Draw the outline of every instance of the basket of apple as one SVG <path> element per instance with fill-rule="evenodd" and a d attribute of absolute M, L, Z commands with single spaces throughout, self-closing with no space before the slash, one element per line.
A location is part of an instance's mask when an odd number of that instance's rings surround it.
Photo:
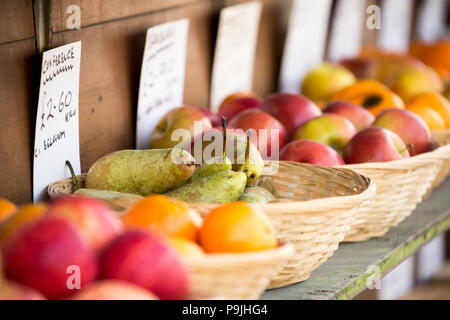
<path fill-rule="evenodd" d="M 278 287 L 307 279 L 311 272 L 330 257 L 344 238 L 354 219 L 360 206 L 374 196 L 375 186 L 371 180 L 350 170 L 342 168 L 329 168 L 303 164 L 273 161 L 264 161 L 256 145 L 251 140 L 251 131 L 245 132 L 236 128 L 226 128 L 224 116 L 221 128 L 213 128 L 207 116 L 199 108 L 184 106 L 173 110 L 163 117 L 157 128 L 164 128 L 165 134 L 157 130 L 153 133 L 148 150 L 123 150 L 106 155 L 95 162 L 85 174 L 53 183 L 48 187 L 49 195 L 53 198 L 74 193 L 102 199 L 126 215 L 131 205 L 143 197 L 159 194 L 187 203 L 204 217 L 222 205 L 239 201 L 249 204 L 251 208 L 267 216 L 273 225 L 280 243 L 293 244 L 295 251 L 267 287 Z M 195 121 L 186 121 L 186 111 L 201 113 L 196 120 L 202 122 L 200 133 L 182 141 L 182 149 L 179 142 L 166 139 L 175 129 L 195 130 Z M 182 119 L 181 125 L 175 119 Z"/>
<path fill-rule="evenodd" d="M 18 209 L 8 201 L 0 199 L 0 214 L 3 223 L 0 229 L 0 299 L 63 299 L 88 300 L 220 299 L 257 299 L 277 273 L 293 253 L 293 246 L 279 243 L 273 225 L 262 213 L 244 203 L 230 203 L 212 210 L 204 219 L 189 205 L 162 195 L 153 195 L 137 201 L 122 217 L 99 200 L 82 196 L 64 197 L 47 204 L 26 205 Z"/>
<path fill-rule="evenodd" d="M 372 79 L 357 80 L 351 72 L 342 66 L 324 63 L 307 74 L 302 86 L 302 93 L 308 97 L 284 93 L 272 95 L 257 108 L 259 112 L 264 111 L 266 118 L 270 116 L 280 122 L 285 127 L 285 134 L 280 134 L 280 160 L 300 162 L 351 169 L 374 180 L 377 187 L 377 193 L 373 201 L 367 203 L 362 207 L 346 237 L 346 241 L 360 241 L 384 235 L 390 227 L 396 225 L 412 212 L 425 195 L 442 181 L 449 172 L 450 146 L 437 143 L 432 140 L 429 126 L 425 120 L 411 108 L 406 108 L 402 98 L 383 83 Z M 406 97 L 408 90 L 406 81 L 412 78 L 405 75 L 397 80 L 396 90 Z M 353 61 L 357 68 L 363 67 L 370 69 L 367 65 Z M 239 114 L 231 122 L 238 122 L 243 114 Z M 421 74 L 432 71 L 421 69 L 415 73 Z M 380 67 L 377 72 L 382 73 L 387 71 Z M 445 111 L 445 103 L 438 107 Z M 419 96 L 415 105 L 419 105 Z M 433 96 L 440 95 L 434 91 Z"/>

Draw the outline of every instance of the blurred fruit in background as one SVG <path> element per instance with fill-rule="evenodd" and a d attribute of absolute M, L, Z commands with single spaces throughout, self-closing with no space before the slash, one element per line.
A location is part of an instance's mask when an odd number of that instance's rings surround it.
<path fill-rule="evenodd" d="M 373 122 L 375 118 L 369 111 L 362 107 L 346 101 L 332 101 L 326 105 L 322 111 L 325 113 L 331 113 L 336 114 L 345 118 L 349 120 L 355 127 L 358 132 L 370 126 Z"/>
<path fill-rule="evenodd" d="M 0 223 L 4 222 L 7 219 L 14 213 L 16 212 L 17 208 L 15 204 L 10 201 L 6 199 L 0 198 Z"/>
<path fill-rule="evenodd" d="M 409 157 L 408 149 L 406 145 L 400 137 L 390 130 L 379 127 L 371 127 L 361 131 L 354 136 L 348 144 L 345 150 L 345 155 L 344 159 L 346 163 L 351 164 L 371 162 L 381 162 L 399 160 Z"/>
<path fill-rule="evenodd" d="M 269 158 L 273 156 L 277 156 L 279 151 L 285 144 L 287 140 L 287 132 L 284 126 L 275 118 L 269 114 L 259 109 L 249 109 L 242 112 L 235 116 L 228 124 L 230 128 L 238 128 L 247 131 L 248 129 L 252 129 L 252 136 L 256 137 L 256 141 L 252 139 L 252 142 L 256 143 L 258 150 L 263 158 Z M 273 146 L 275 146 L 273 155 L 272 150 Z"/>
<path fill-rule="evenodd" d="M 57 217 L 43 217 L 18 230 L 17 234 L 4 243 L 2 247 L 4 262 L 5 273 L 8 279 L 12 280 L 35 289 L 42 293 L 47 299 L 58 299 L 74 292 L 68 285 L 68 279 L 71 273 L 69 267 L 74 266 L 79 285 L 83 287 L 94 280 L 97 276 L 98 267 L 95 252 L 89 246 L 78 230 L 72 223 L 65 219 Z"/>
<path fill-rule="evenodd" d="M 197 107 L 197 109 L 198 109 L 204 113 L 207 116 L 211 123 L 212 127 L 215 127 L 220 126 L 221 122 L 220 118 L 217 114 L 213 112 L 209 109 L 204 107 Z"/>
<path fill-rule="evenodd" d="M 115 280 L 105 280 L 89 284 L 78 293 L 70 297 L 71 300 L 158 300 L 158 298 L 151 292 L 139 286 L 128 282 Z"/>
<path fill-rule="evenodd" d="M 336 150 L 338 153 L 342 154 L 343 150 L 352 137 L 356 134 L 356 130 L 353 124 L 345 118 L 339 115 L 331 113 L 327 113 L 312 119 L 302 124 L 298 129 L 293 137 L 293 140 L 311 140 L 319 142 L 329 146 Z"/>
<path fill-rule="evenodd" d="M 42 217 L 47 209 L 47 205 L 42 203 L 36 204 L 27 204 L 19 208 L 19 210 L 8 219 L 4 223 L 0 228 L 0 245 L 20 228 L 30 222 Z"/>
<path fill-rule="evenodd" d="M 268 113 L 278 120 L 286 128 L 289 138 L 293 135 L 298 127 L 303 123 L 322 114 L 322 112 L 316 104 L 304 96 L 288 93 L 276 93 L 269 96 L 260 107 L 261 110 Z"/>
<path fill-rule="evenodd" d="M 191 258 L 196 257 L 202 257 L 204 256 L 204 252 L 202 248 L 196 243 L 183 238 L 177 237 L 169 237 L 169 242 L 176 251 L 183 257 Z"/>
<path fill-rule="evenodd" d="M 406 145 L 411 156 L 412 156 L 429 151 L 431 147 L 431 136 L 429 128 L 423 120 L 413 112 L 406 110 L 392 108 L 385 110 L 378 115 L 373 125 L 387 129 L 388 129 L 397 134 L 403 141 Z"/>
<path fill-rule="evenodd" d="M 431 67 L 440 75 L 441 79 L 445 82 L 450 82 L 450 41 L 446 39 L 442 39 L 432 44 L 420 42 L 413 42 L 410 48 L 410 54 L 418 58 Z"/>
<path fill-rule="evenodd" d="M 446 128 L 450 128 L 450 104 L 448 100 L 442 95 L 438 93 L 434 92 L 425 92 L 414 97 L 407 102 L 407 109 L 417 110 L 417 107 L 430 108 L 439 114 L 444 122 Z"/>
<path fill-rule="evenodd" d="M 75 197 L 67 197 L 55 200 L 50 204 L 47 212 L 47 216 L 64 218 L 73 223 L 85 240 L 94 250 L 99 251 L 110 241 L 123 231 L 123 224 L 117 215 L 112 211 L 101 201 L 87 197 L 77 196 Z"/>
<path fill-rule="evenodd" d="M 435 111 L 431 108 L 426 106 L 427 105 L 421 105 L 415 104 L 417 105 L 408 105 L 407 108 L 408 110 L 413 112 L 417 115 L 423 120 L 424 120 L 430 130 L 441 130 L 446 128 L 445 123 L 443 119 L 440 115 L 440 114 Z"/>
<path fill-rule="evenodd" d="M 183 129 L 188 130 L 190 134 L 190 138 L 194 137 L 194 127 L 196 122 L 199 122 L 201 131 L 203 131 L 212 128 L 212 124 L 207 115 L 196 107 L 190 106 L 183 106 L 171 110 L 162 117 L 153 131 L 150 138 L 149 147 L 156 149 L 171 148 L 182 142 L 180 141 L 173 140 L 172 135 L 173 132 L 178 129 Z"/>
<path fill-rule="evenodd" d="M 222 104 L 218 112 L 218 116 L 225 117 L 227 121 L 231 121 L 234 117 L 245 110 L 259 107 L 263 101 L 259 97 L 253 96 L 251 97 L 238 97 L 234 99 L 230 99 L 230 100 Z"/>
<path fill-rule="evenodd" d="M 256 251 L 277 248 L 278 244 L 275 230 L 267 217 L 246 203 L 239 201 L 226 204 L 218 207 L 210 211 L 204 219 L 199 235 L 200 244 L 207 253 L 243 252 Z"/>
<path fill-rule="evenodd" d="M 296 140 L 286 145 L 280 152 L 280 160 L 288 161 L 292 161 L 317 165 L 324 166 L 330 166 L 343 165 L 344 162 L 340 155 L 332 148 L 322 143 L 310 140 Z"/>
<path fill-rule="evenodd" d="M 365 108 L 375 116 L 381 111 L 388 108 L 404 108 L 404 104 L 403 100 L 386 86 L 375 80 L 366 79 L 358 81 L 353 85 L 342 90 L 333 96 L 331 100 L 342 101 L 347 101 Z"/>
<path fill-rule="evenodd" d="M 152 195 L 135 203 L 126 213 L 122 218 L 122 220 L 127 228 L 142 228 L 154 231 L 162 232 L 170 236 L 175 236 L 187 239 L 193 241 L 197 241 L 197 236 L 202 220 L 198 213 L 186 203 L 174 200 L 164 195 Z"/>
<path fill-rule="evenodd" d="M 24 286 L 20 284 L 9 281 L 5 281 L 0 284 L 0 300 L 46 300 L 46 298 L 39 292 L 31 288 Z"/>
<path fill-rule="evenodd" d="M 168 243 L 165 238 L 155 233 L 144 230 L 130 230 L 113 240 L 105 249 L 100 257 L 101 274 L 100 275 L 102 279 L 113 279 L 131 282 L 144 288 L 154 293 L 161 299 L 167 299 L 172 300 L 186 298 L 188 291 L 188 273 L 185 266 L 176 252 Z"/>
<path fill-rule="evenodd" d="M 223 107 L 222 106 L 233 100 L 243 98 L 251 98 L 260 99 L 256 93 L 248 91 L 239 91 L 237 92 L 231 93 L 231 94 L 224 98 L 224 99 L 220 105 L 219 106 L 218 110 L 219 110 Z"/>
<path fill-rule="evenodd" d="M 356 79 L 352 72 L 347 69 L 343 66 L 334 64 L 327 62 L 323 62 L 322 64 L 308 72 L 304 79 L 302 84 L 301 93 L 310 99 L 316 102 L 329 101 L 334 94 L 343 89 L 355 83 Z"/>

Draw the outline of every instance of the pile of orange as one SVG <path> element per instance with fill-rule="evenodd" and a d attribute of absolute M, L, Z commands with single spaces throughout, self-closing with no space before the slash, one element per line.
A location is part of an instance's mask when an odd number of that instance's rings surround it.
<path fill-rule="evenodd" d="M 274 229 L 267 217 L 244 202 L 233 202 L 218 207 L 210 211 L 203 220 L 197 212 L 185 202 L 177 201 L 163 195 L 152 195 L 134 204 L 125 214 L 122 219 L 127 228 L 143 228 L 159 232 L 169 236 L 169 242 L 182 256 L 195 257 L 208 253 L 243 252 L 256 251 L 274 248 L 278 246 L 276 234 Z"/>

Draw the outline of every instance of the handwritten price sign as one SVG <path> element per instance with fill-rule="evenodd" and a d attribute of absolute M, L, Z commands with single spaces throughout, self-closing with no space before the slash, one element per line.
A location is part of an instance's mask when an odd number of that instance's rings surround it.
<path fill-rule="evenodd" d="M 147 149 L 149 145 L 149 140 L 152 132 L 161 117 L 171 109 L 181 106 L 183 102 L 185 69 L 187 39 L 189 23 L 187 19 L 162 24 L 148 29 L 143 57 L 139 92 L 136 133 L 136 145 L 137 149 Z"/>
<path fill-rule="evenodd" d="M 35 136 L 33 176 L 33 195 L 34 201 L 40 201 L 45 195 L 48 184 L 69 176 L 70 172 L 65 166 L 65 161 L 70 160 L 76 174 L 80 174 L 79 134 L 78 107 L 81 42 L 79 41 L 44 52 L 43 56 Z"/>

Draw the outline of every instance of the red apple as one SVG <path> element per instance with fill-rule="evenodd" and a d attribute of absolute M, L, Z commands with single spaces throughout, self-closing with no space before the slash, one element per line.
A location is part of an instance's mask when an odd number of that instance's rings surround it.
<path fill-rule="evenodd" d="M 182 263 L 181 259 L 170 245 L 158 235 L 142 230 L 134 230 L 124 233 L 107 246 L 100 258 L 101 268 L 101 277 L 104 279 L 116 279 L 130 282 L 140 286 L 152 292 L 162 299 L 182 299 L 186 297 L 188 290 L 188 276 L 186 267 Z"/>
<path fill-rule="evenodd" d="M 171 148 L 176 146 L 181 142 L 172 138 L 172 134 L 178 129 L 183 129 L 188 131 L 191 137 L 213 127 L 212 126 L 211 122 L 204 112 L 193 106 L 183 106 L 171 110 L 162 117 L 153 131 L 150 138 L 149 147 L 158 149 Z"/>
<path fill-rule="evenodd" d="M 219 109 L 218 114 L 220 117 L 225 116 L 228 122 L 236 116 L 236 115 L 245 110 L 259 107 L 263 101 L 258 97 L 240 97 L 242 98 L 233 99 L 229 101 L 224 103 Z"/>
<path fill-rule="evenodd" d="M 373 125 L 385 128 L 390 130 L 397 134 L 404 142 L 407 146 L 410 154 L 412 156 L 429 151 L 431 147 L 431 133 L 426 123 L 417 115 L 409 110 L 392 108 L 393 109 L 387 109 L 378 114 Z"/>
<path fill-rule="evenodd" d="M 44 217 L 21 228 L 16 235 L 5 242 L 3 249 L 5 264 L 5 275 L 12 280 L 38 290 L 49 299 L 57 299 L 74 292 L 69 283 L 72 276 L 75 284 L 79 283 L 82 287 L 95 279 L 97 274 L 97 259 L 94 252 L 84 240 L 74 225 L 66 219 L 54 217 Z M 78 269 L 78 273 L 74 270 L 71 274 L 72 267 Z"/>
<path fill-rule="evenodd" d="M 213 127 L 215 127 L 220 126 L 221 122 L 220 116 L 215 113 L 213 113 L 210 109 L 203 107 L 196 107 L 201 111 L 207 116 L 211 123 Z"/>
<path fill-rule="evenodd" d="M 75 197 L 67 197 L 59 199 L 51 203 L 46 214 L 51 217 L 59 217 L 64 218 L 73 223 L 90 246 L 97 251 L 122 232 L 123 228 L 122 222 L 117 215 L 101 202 L 95 199 L 86 197 L 77 196 Z"/>
<path fill-rule="evenodd" d="M 270 96 L 260 107 L 260 109 L 268 113 L 280 121 L 286 129 L 289 137 L 293 135 L 298 127 L 305 122 L 322 114 L 322 113 L 318 106 L 310 100 L 303 96 L 289 93 L 278 93 Z"/>
<path fill-rule="evenodd" d="M 72 300 L 159 300 L 154 294 L 147 290 L 129 282 L 114 280 L 105 280 L 92 283 L 70 298 Z"/>
<path fill-rule="evenodd" d="M 332 113 L 327 113 L 303 123 L 298 129 L 293 137 L 293 140 L 313 140 L 330 146 L 342 154 L 343 150 L 352 137 L 356 134 L 356 130 L 354 126 L 350 121 L 343 117 Z"/>
<path fill-rule="evenodd" d="M 0 287 L 0 300 L 47 300 L 42 294 L 35 290 L 31 288 L 15 283 L 9 281 L 1 284 Z"/>
<path fill-rule="evenodd" d="M 287 132 L 283 125 L 276 119 L 269 114 L 258 109 L 250 109 L 240 113 L 229 122 L 229 126 L 232 128 L 239 128 L 244 130 L 253 129 L 255 130 L 253 134 L 256 135 L 258 150 L 263 158 L 270 158 L 278 155 L 279 151 L 285 144 L 287 140 Z"/>
<path fill-rule="evenodd" d="M 354 136 L 346 147 L 344 161 L 349 164 L 372 162 L 381 162 L 397 160 L 410 157 L 406 145 L 400 137 L 390 130 L 379 127 L 371 127 L 361 131 Z"/>
<path fill-rule="evenodd" d="M 345 164 L 340 155 L 332 148 L 324 144 L 315 141 L 309 140 L 298 140 L 289 143 L 281 150 L 280 155 L 280 160 L 299 162 L 312 164 L 322 166 L 333 166 Z"/>
<path fill-rule="evenodd" d="M 352 122 L 358 132 L 371 126 L 375 118 L 369 111 L 362 107 L 346 101 L 334 101 L 327 104 L 323 110 L 322 109 L 323 113 L 331 113 L 339 115 L 347 119 Z"/>

